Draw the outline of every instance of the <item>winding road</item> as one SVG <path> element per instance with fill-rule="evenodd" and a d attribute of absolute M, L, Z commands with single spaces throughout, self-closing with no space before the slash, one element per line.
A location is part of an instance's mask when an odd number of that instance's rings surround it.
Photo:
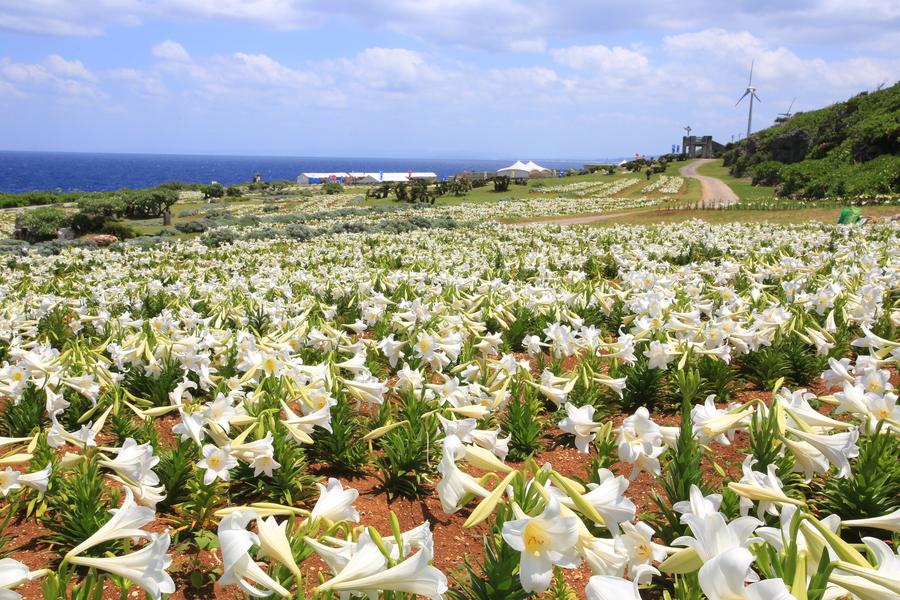
<path fill-rule="evenodd" d="M 697 169 L 701 166 L 713 161 L 713 159 L 699 159 L 688 164 L 680 168 L 680 175 L 696 179 L 700 181 L 702 186 L 702 194 L 700 204 L 702 208 L 722 208 L 739 202 L 739 198 L 729 186 L 721 180 L 717 178 L 698 174 Z"/>

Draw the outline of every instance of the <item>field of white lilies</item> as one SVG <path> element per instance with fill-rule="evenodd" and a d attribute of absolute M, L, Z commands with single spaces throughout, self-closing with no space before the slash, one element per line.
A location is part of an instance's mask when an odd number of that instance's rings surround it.
<path fill-rule="evenodd" d="M 155 244 L 6 254 L 0 266 L 0 599 L 234 598 L 519 600 L 528 598 L 769 600 L 900 599 L 900 412 L 896 391 L 900 361 L 900 224 L 856 226 L 682 223 L 664 226 L 587 229 L 489 224 L 452 228 L 438 219 L 481 218 L 480 207 L 434 209 L 427 226 L 372 231 L 348 208 L 338 229 L 322 230 L 332 217 L 305 224 L 272 221 L 289 235 L 249 236 L 229 221 L 208 229 L 232 233 Z M 557 200 L 578 213 L 592 200 Z M 656 190 L 669 193 L 682 183 L 673 177 Z M 524 214 L 532 200 L 509 203 Z"/>

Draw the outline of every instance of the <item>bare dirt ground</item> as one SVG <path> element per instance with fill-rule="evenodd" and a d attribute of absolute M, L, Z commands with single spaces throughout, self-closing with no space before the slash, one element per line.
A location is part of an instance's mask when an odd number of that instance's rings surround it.
<path fill-rule="evenodd" d="M 696 179 L 700 181 L 702 186 L 702 195 L 700 205 L 705 208 L 722 208 L 739 202 L 739 199 L 730 187 L 718 178 L 697 174 L 697 168 L 712 161 L 714 159 L 699 159 L 681 167 L 680 172 L 682 176 Z"/>

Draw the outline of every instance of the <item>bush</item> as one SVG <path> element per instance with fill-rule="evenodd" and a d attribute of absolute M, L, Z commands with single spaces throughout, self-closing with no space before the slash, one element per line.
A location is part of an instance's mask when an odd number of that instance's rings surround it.
<path fill-rule="evenodd" d="M 202 219 L 178 223 L 174 226 L 179 232 L 186 233 L 202 233 L 207 230 L 207 226 Z"/>
<path fill-rule="evenodd" d="M 99 214 L 93 214 L 86 212 L 79 212 L 71 217 L 70 225 L 75 232 L 80 235 L 87 233 L 96 232 L 101 230 L 106 222 L 107 218 Z"/>
<path fill-rule="evenodd" d="M 44 207 L 26 211 L 21 218 L 21 223 L 26 229 L 25 240 L 31 242 L 38 242 L 56 239 L 58 230 L 69 225 L 70 219 L 68 215 L 62 209 L 55 207 Z"/>
<path fill-rule="evenodd" d="M 316 236 L 316 230 L 305 225 L 299 224 L 290 224 L 284 230 L 284 234 L 290 238 L 301 241 L 306 241 Z"/>
<path fill-rule="evenodd" d="M 204 198 L 222 198 L 225 194 L 225 188 L 220 184 L 216 183 L 205 186 L 202 190 Z"/>
<path fill-rule="evenodd" d="M 29 206 L 38 206 L 70 202 L 77 200 L 78 195 L 74 193 L 55 193 L 47 191 L 35 191 L 19 194 L 0 194 L 0 208 L 11 208 Z"/>
<path fill-rule="evenodd" d="M 323 192 L 329 195 L 337 194 L 343 192 L 343 187 L 340 183 L 334 182 L 329 182 L 324 184 L 322 188 Z"/>
<path fill-rule="evenodd" d="M 230 198 L 239 197 L 243 195 L 239 187 L 233 186 L 229 186 L 225 191 L 225 195 Z"/>
<path fill-rule="evenodd" d="M 98 233 L 114 236 L 120 240 L 127 240 L 138 236 L 137 232 L 132 228 L 122 223 L 112 222 L 107 221 L 100 229 Z"/>
<path fill-rule="evenodd" d="M 202 240 L 202 243 L 210 247 L 216 247 L 234 242 L 237 237 L 234 231 L 227 229 L 218 229 L 205 234 Z"/>
<path fill-rule="evenodd" d="M 754 166 L 750 170 L 753 185 L 762 185 L 771 186 L 777 184 L 781 179 L 780 174 L 782 163 L 775 161 L 767 161 Z"/>
<path fill-rule="evenodd" d="M 115 218 L 123 216 L 126 212 L 127 208 L 127 203 L 124 196 L 86 196 L 79 199 L 77 204 L 80 212 L 89 215 L 110 218 Z"/>

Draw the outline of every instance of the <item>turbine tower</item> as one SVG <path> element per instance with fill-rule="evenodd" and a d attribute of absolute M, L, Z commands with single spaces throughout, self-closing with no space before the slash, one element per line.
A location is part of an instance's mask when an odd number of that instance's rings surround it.
<path fill-rule="evenodd" d="M 761 102 L 756 93 L 757 89 L 752 83 L 752 77 L 754 64 L 755 60 L 751 64 L 750 75 L 745 92 L 738 101 L 735 106 L 739 105 L 742 100 L 749 95 L 750 96 L 747 129 L 747 138 L 750 138 L 752 121 L 754 99 Z"/>

